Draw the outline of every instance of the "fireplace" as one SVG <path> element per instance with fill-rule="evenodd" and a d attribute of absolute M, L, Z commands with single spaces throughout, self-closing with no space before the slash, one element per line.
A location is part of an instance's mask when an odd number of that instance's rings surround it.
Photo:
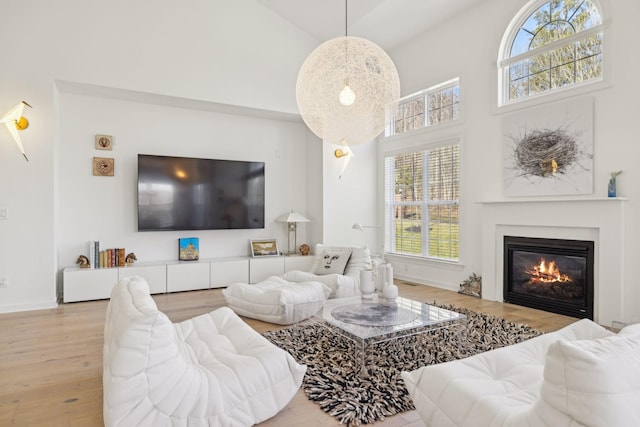
<path fill-rule="evenodd" d="M 578 318 L 588 318 L 593 320 L 594 280 L 594 241 L 589 241 L 523 237 L 504 235 L 504 294 L 504 301 L 510 303 Z"/>

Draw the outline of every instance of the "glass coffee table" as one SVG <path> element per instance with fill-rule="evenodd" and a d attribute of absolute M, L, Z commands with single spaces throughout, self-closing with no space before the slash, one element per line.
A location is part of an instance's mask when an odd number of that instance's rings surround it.
<path fill-rule="evenodd" d="M 406 298 L 399 297 L 392 301 L 387 300 L 376 294 L 371 299 L 364 299 L 360 296 L 327 300 L 321 309 L 308 307 L 313 312 L 299 313 L 300 318 L 308 318 L 308 321 L 323 326 L 355 343 L 358 355 L 355 357 L 362 375 L 366 375 L 366 360 L 369 349 L 376 344 L 405 337 L 424 333 L 443 328 L 452 328 L 456 333 L 459 347 L 466 339 L 467 324 L 465 315 L 449 310 Z M 304 304 L 294 307 L 294 310 L 307 310 Z"/>

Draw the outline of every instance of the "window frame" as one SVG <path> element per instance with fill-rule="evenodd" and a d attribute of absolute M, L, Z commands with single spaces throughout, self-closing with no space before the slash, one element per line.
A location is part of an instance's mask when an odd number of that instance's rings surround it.
<path fill-rule="evenodd" d="M 533 105 L 593 91 L 609 86 L 609 76 L 612 72 L 611 67 L 609 43 L 611 37 L 609 33 L 609 22 L 606 17 L 600 0 L 589 0 L 600 14 L 601 24 L 570 36 L 524 52 L 512 57 L 510 55 L 512 45 L 521 27 L 539 8 L 550 1 L 548 0 L 531 0 L 528 4 L 521 8 L 514 16 L 512 20 L 505 30 L 498 53 L 497 68 L 497 87 L 495 92 L 497 96 L 496 105 L 498 109 L 507 109 L 520 108 L 523 104 Z M 601 51 L 602 59 L 601 65 L 602 71 L 599 78 L 576 83 L 526 96 L 522 98 L 509 100 L 509 66 L 513 64 L 566 45 L 574 41 L 583 39 L 601 33 L 603 38 Z"/>
<path fill-rule="evenodd" d="M 392 116 L 392 118 L 384 133 L 383 138 L 396 138 L 430 129 L 446 127 L 461 122 L 463 118 L 463 114 L 461 88 L 461 81 L 460 77 L 455 77 L 427 88 L 410 94 L 403 97 L 399 100 L 398 109 Z M 429 124 L 428 113 L 428 96 L 450 89 L 457 87 L 458 93 L 458 102 L 453 104 L 457 104 L 457 117 L 447 121 L 433 124 Z M 406 131 L 400 132 L 395 132 L 395 126 L 398 119 L 398 112 L 400 107 L 413 101 L 420 98 L 423 99 L 424 106 L 423 111 L 423 123 L 421 127 Z"/>
<path fill-rule="evenodd" d="M 411 144 L 391 150 L 385 150 L 382 154 L 382 167 L 384 172 L 382 181 L 383 189 L 383 240 L 385 257 L 407 258 L 444 265 L 461 265 L 461 240 L 462 233 L 461 229 L 460 210 L 462 198 L 461 178 L 462 152 L 462 143 L 458 136 L 437 138 L 430 141 L 423 135 L 416 135 L 410 140 L 421 141 L 417 144 Z M 419 203 L 420 207 L 424 205 L 427 212 L 430 205 L 456 205 L 458 210 L 458 237 L 457 241 L 458 249 L 458 259 L 431 256 L 423 254 L 419 255 L 392 251 L 396 237 L 395 230 L 395 225 L 391 223 L 394 215 L 387 215 L 389 209 L 395 209 L 396 204 L 388 206 L 387 199 L 387 170 L 386 165 L 388 157 L 393 159 L 397 156 L 411 153 L 428 151 L 450 146 L 458 145 L 458 199 L 454 201 L 431 201 L 427 200 Z M 421 217 L 422 230 L 429 221 L 429 215 Z M 428 246 L 428 236 L 421 235 L 423 248 Z M 423 169 L 423 175 L 427 172 Z"/>

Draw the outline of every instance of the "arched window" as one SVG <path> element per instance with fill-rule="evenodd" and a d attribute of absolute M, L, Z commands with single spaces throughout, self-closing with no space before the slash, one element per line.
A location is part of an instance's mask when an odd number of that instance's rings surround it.
<path fill-rule="evenodd" d="M 534 0 L 521 10 L 511 23 L 502 41 L 499 66 L 501 85 L 500 106 L 570 87 L 587 84 L 602 80 L 603 74 L 603 23 L 599 7 L 594 1 L 584 0 L 556 0 L 548 1 Z"/>

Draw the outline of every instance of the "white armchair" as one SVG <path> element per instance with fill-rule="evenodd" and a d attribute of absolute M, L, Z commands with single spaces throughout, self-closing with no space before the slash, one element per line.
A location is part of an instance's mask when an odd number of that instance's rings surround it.
<path fill-rule="evenodd" d="M 629 427 L 640 426 L 640 324 L 625 327 L 619 334 L 614 334 L 586 318 L 561 329 L 514 345 L 493 350 L 463 359 L 435 365 L 426 366 L 410 372 L 403 372 L 402 377 L 420 416 L 429 427 L 474 427 L 478 426 L 509 427 L 603 426 Z"/>
<path fill-rule="evenodd" d="M 347 246 L 328 246 L 321 244 L 317 244 L 315 250 L 315 257 L 310 271 L 305 271 L 295 270 L 285 273 L 284 279 L 291 282 L 301 282 L 314 281 L 323 283 L 328 286 L 331 290 L 330 298 L 339 298 L 355 296 L 360 294 L 360 271 L 367 269 L 372 269 L 372 262 L 369 249 L 367 247 Z M 351 254 L 343 274 L 339 273 L 319 274 L 323 259 L 324 254 L 328 252 L 349 251 Z"/>
<path fill-rule="evenodd" d="M 250 426 L 274 416 L 287 404 L 299 388 L 307 367 L 298 364 L 288 353 L 272 344 L 241 320 L 231 309 L 224 307 L 182 322 L 174 324 L 159 310 L 150 295 L 147 283 L 141 277 L 130 277 L 122 280 L 115 286 L 108 306 L 104 338 L 103 401 L 105 426 Z"/>

